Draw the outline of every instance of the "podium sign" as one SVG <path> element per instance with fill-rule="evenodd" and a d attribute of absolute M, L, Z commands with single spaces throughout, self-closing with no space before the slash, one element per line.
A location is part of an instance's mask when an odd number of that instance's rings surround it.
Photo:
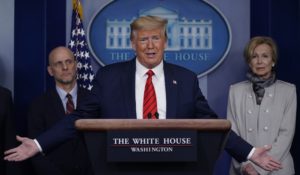
<path fill-rule="evenodd" d="M 172 131 L 168 130 L 162 130 L 158 131 L 107 131 L 107 161 L 110 162 L 197 162 L 197 131 L 182 131 L 176 130 Z"/>

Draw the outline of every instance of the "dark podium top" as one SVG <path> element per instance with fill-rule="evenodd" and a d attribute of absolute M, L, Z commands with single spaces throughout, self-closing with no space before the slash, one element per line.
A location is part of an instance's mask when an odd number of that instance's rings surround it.
<path fill-rule="evenodd" d="M 203 175 L 209 175 L 213 174 L 213 170 L 217 159 L 222 151 L 226 142 L 228 134 L 230 131 L 231 125 L 228 120 L 220 119 L 177 119 L 155 120 L 120 119 L 80 119 L 82 120 L 77 120 L 75 124 L 77 129 L 83 131 L 93 169 L 95 175 Z M 193 162 L 181 161 L 161 161 L 145 162 L 141 161 L 125 162 L 112 162 L 108 161 L 107 153 L 108 149 L 108 141 L 110 136 L 110 132 L 115 133 L 116 130 L 120 134 L 128 132 L 137 133 L 141 134 L 145 132 L 148 136 L 152 134 L 157 135 L 165 135 L 165 132 L 172 132 L 179 133 L 187 131 L 190 132 L 194 132 L 196 136 L 197 148 L 196 154 L 197 160 Z M 158 154 L 156 153 L 147 153 L 150 154 Z M 118 156 L 122 156 L 120 153 Z"/>

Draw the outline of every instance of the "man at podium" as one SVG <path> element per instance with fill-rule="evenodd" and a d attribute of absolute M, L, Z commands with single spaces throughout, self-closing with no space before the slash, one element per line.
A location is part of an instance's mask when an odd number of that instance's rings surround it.
<path fill-rule="evenodd" d="M 166 46 L 167 40 L 166 28 L 167 20 L 153 16 L 143 16 L 133 21 L 131 25 L 131 43 L 137 57 L 127 62 L 118 63 L 106 66 L 99 70 L 95 79 L 92 91 L 92 95 L 87 97 L 78 106 L 75 112 L 66 117 L 51 129 L 34 139 L 19 137 L 16 138 L 22 143 L 20 146 L 5 152 L 5 160 L 12 161 L 22 161 L 40 152 L 46 152 L 61 143 L 76 136 L 76 131 L 74 123 L 77 119 L 102 117 L 111 118 L 161 119 L 172 118 L 210 118 L 214 119 L 218 117 L 210 108 L 198 85 L 198 80 L 196 74 L 184 68 L 163 61 L 164 51 Z M 270 147 L 264 147 L 254 148 L 244 140 L 237 136 L 234 132 L 230 132 L 229 138 L 225 148 L 236 160 L 240 162 L 250 160 L 267 171 L 277 170 L 281 168 L 281 164 L 268 155 L 267 151 L 271 149 Z"/>

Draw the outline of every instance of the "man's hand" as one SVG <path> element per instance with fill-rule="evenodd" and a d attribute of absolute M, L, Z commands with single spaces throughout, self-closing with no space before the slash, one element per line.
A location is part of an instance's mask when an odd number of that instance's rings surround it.
<path fill-rule="evenodd" d="M 270 171 L 275 171 L 281 169 L 282 167 L 281 163 L 278 161 L 273 159 L 273 157 L 269 156 L 267 153 L 267 151 L 271 150 L 271 146 L 270 145 L 266 145 L 263 147 L 256 147 L 255 150 L 254 154 L 250 157 L 250 161 L 251 161 L 258 166 L 265 170 Z"/>
<path fill-rule="evenodd" d="M 245 175 L 258 175 L 258 173 L 252 165 L 251 163 L 248 163 L 243 166 L 242 167 L 242 174 Z"/>
<path fill-rule="evenodd" d="M 5 155 L 4 160 L 11 161 L 22 161 L 29 158 L 33 156 L 39 152 L 39 150 L 35 142 L 31 139 L 24 137 L 16 136 L 16 139 L 21 142 L 23 142 L 19 146 L 12 149 L 8 150 L 4 152 Z"/>

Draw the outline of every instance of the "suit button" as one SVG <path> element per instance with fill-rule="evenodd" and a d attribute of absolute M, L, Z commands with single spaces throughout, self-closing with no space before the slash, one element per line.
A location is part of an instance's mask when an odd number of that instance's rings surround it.
<path fill-rule="evenodd" d="M 247 111 L 249 112 L 247 113 L 252 114 L 252 111 L 250 110 Z"/>
<path fill-rule="evenodd" d="M 248 98 L 252 98 L 252 95 L 248 95 Z"/>
<path fill-rule="evenodd" d="M 269 97 L 273 97 L 273 94 L 269 93 L 268 95 Z"/>
<path fill-rule="evenodd" d="M 269 109 L 266 109 L 265 112 L 268 113 L 269 113 Z"/>
<path fill-rule="evenodd" d="M 248 132 L 252 132 L 253 130 L 254 129 L 250 128 L 249 127 Z"/>
<path fill-rule="evenodd" d="M 266 125 L 263 129 L 265 130 L 263 131 L 267 131 L 268 129 L 268 127 Z"/>

